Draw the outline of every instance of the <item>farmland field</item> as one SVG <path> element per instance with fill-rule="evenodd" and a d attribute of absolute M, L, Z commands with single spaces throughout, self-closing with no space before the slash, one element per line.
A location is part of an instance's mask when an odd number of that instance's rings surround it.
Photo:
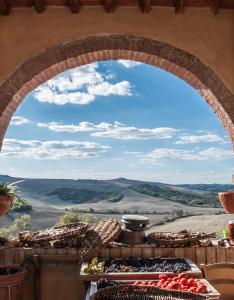
<path fill-rule="evenodd" d="M 172 231 L 180 230 L 185 228 L 193 230 L 210 231 L 221 231 L 231 216 L 224 214 L 217 197 L 217 192 L 225 190 L 232 190 L 232 185 L 205 184 L 195 185 L 172 185 L 155 182 L 146 182 L 121 178 L 110 180 L 91 180 L 47 179 L 34 179 L 14 178 L 7 176 L 0 176 L 0 181 L 13 182 L 20 180 L 18 192 L 19 196 L 27 202 L 33 209 L 29 211 L 15 211 L 0 219 L 0 227 L 5 227 L 10 225 L 17 218 L 26 213 L 31 215 L 32 230 L 36 230 L 52 226 L 58 221 L 59 217 L 67 211 L 72 211 L 80 215 L 86 215 L 93 214 L 97 219 L 104 218 L 114 218 L 120 220 L 122 215 L 131 213 L 136 214 L 146 215 L 150 220 L 151 227 L 158 230 L 168 230 Z"/>

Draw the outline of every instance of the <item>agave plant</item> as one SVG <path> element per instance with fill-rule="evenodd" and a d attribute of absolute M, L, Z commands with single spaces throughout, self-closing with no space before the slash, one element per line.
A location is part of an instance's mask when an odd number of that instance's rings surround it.
<path fill-rule="evenodd" d="M 10 184 L 8 183 L 2 182 L 4 183 L 0 183 L 0 196 L 10 197 L 14 199 L 20 198 L 16 195 L 16 188 L 15 183 Z"/>
<path fill-rule="evenodd" d="M 12 205 L 15 200 L 19 198 L 16 193 L 16 188 L 17 188 L 15 184 L 20 182 L 22 181 L 18 181 L 10 184 L 8 183 L 0 183 L 0 216 L 2 216 L 6 214 L 8 212 Z"/>

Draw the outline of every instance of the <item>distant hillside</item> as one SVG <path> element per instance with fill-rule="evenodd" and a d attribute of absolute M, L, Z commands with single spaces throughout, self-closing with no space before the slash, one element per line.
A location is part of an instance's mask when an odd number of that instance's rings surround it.
<path fill-rule="evenodd" d="M 138 185 L 134 185 L 130 187 L 130 188 L 139 193 L 145 194 L 151 196 L 177 202 L 183 204 L 192 206 L 207 207 L 217 208 L 221 207 L 220 203 L 218 199 L 217 194 L 212 193 L 198 194 L 196 191 L 192 190 L 176 190 L 171 187 L 166 185 L 162 186 L 153 185 L 147 184 L 142 184 Z"/>
<path fill-rule="evenodd" d="M 193 213 L 204 213 L 208 214 L 220 211 L 220 205 L 217 196 L 218 191 L 232 190 L 232 185 L 206 184 L 194 184 L 174 185 L 155 182 L 142 181 L 123 178 L 119 178 L 111 180 L 101 180 L 81 179 L 77 180 L 71 179 L 39 179 L 15 178 L 8 176 L 0 175 L 0 182 L 4 181 L 10 183 L 21 180 L 17 185 L 20 198 L 25 200 L 32 206 L 34 211 L 48 208 L 62 210 L 76 206 L 81 210 L 86 210 L 92 207 L 94 210 L 115 209 L 136 212 L 156 211 L 158 213 L 166 213 L 175 210 L 182 209 L 190 214 Z"/>
<path fill-rule="evenodd" d="M 60 199 L 64 201 L 69 201 L 76 204 L 87 203 L 94 203 L 105 200 L 111 202 L 116 202 L 120 201 L 123 197 L 124 196 L 120 193 L 114 192 L 96 191 L 85 189 L 81 189 L 63 188 L 59 188 L 49 193 L 48 196 L 56 196 Z"/>
<path fill-rule="evenodd" d="M 193 185 L 189 184 L 179 185 L 174 185 L 155 182 L 142 181 L 123 178 L 119 178 L 110 180 L 72 179 L 42 179 L 16 178 L 8 176 L 0 175 L 0 181 L 12 183 L 21 180 L 18 184 L 17 194 L 19 195 L 23 202 L 17 204 L 8 215 L 0 219 L 0 227 L 10 225 L 14 219 L 25 213 L 31 214 L 32 227 L 36 230 L 54 225 L 65 211 L 73 208 L 78 211 L 97 211 L 101 212 L 106 211 L 121 212 L 112 216 L 121 220 L 121 215 L 126 212 L 131 213 L 148 214 L 153 224 L 159 223 L 176 211 L 182 211 L 186 215 L 211 215 L 218 214 L 224 210 L 220 207 L 217 198 L 217 192 L 228 190 L 232 190 L 232 185 L 206 184 Z M 98 214 L 98 217 L 111 217 L 111 215 Z"/>
<path fill-rule="evenodd" d="M 230 184 L 185 184 L 181 185 L 177 185 L 185 188 L 195 190 L 199 190 L 204 192 L 205 191 L 217 194 L 217 193 L 225 191 L 232 191 L 234 190 L 234 186 Z"/>

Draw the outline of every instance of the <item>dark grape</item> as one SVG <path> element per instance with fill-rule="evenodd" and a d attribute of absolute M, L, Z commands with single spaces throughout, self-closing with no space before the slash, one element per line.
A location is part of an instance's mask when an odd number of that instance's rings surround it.
<path fill-rule="evenodd" d="M 126 259 L 116 260 L 112 259 L 105 263 L 105 273 L 128 272 L 170 272 L 179 273 L 189 271 L 191 268 L 185 259 L 175 258 L 176 259 L 158 258 L 149 258 L 151 259 L 139 258 L 130 257 Z"/>

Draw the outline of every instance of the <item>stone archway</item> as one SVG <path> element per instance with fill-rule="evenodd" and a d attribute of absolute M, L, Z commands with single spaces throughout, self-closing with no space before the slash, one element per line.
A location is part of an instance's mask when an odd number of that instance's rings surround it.
<path fill-rule="evenodd" d="M 97 61 L 113 60 L 118 59 L 125 59 L 138 61 L 156 66 L 174 74 L 184 80 L 196 89 L 204 98 L 216 114 L 227 131 L 234 146 L 234 96 L 217 75 L 197 57 L 185 51 L 154 39 L 147 38 L 131 35 L 108 34 L 104 35 L 90 36 L 79 40 L 61 44 L 45 50 L 26 61 L 15 70 L 0 86 L 0 149 L 6 131 L 12 116 L 26 95 L 38 86 L 52 77 L 68 69 Z"/>

